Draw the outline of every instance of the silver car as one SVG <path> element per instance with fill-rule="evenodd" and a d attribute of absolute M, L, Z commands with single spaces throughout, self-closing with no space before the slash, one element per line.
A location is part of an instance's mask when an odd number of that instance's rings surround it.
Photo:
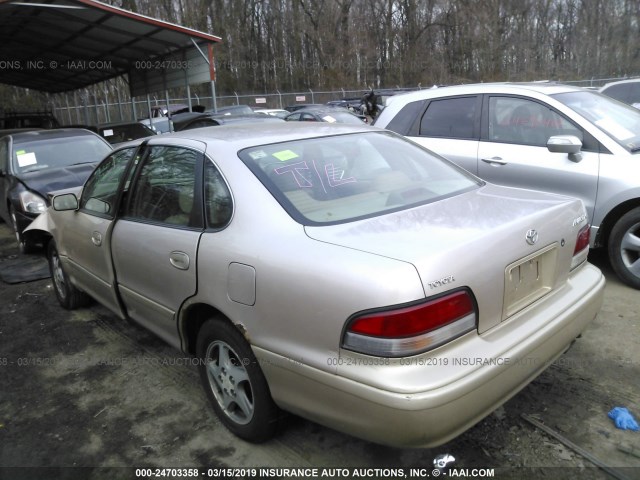
<path fill-rule="evenodd" d="M 603 94 L 622 102 L 633 106 L 636 108 L 640 108 L 640 79 L 636 78 L 608 83 L 601 87 L 598 91 Z"/>
<path fill-rule="evenodd" d="M 640 111 L 591 90 L 550 83 L 525 84 L 485 84 L 447 87 L 394 96 L 374 124 L 404 135 L 442 155 L 489 182 L 564 194 L 581 198 L 587 208 L 587 220 L 591 225 L 591 247 L 607 247 L 612 267 L 623 281 L 634 288 L 640 288 Z"/>
<path fill-rule="evenodd" d="M 365 126 L 297 123 L 231 126 L 198 129 L 150 138 L 137 148 L 118 149 L 98 166 L 80 192 L 55 195 L 52 208 L 29 227 L 49 234 L 48 254 L 56 294 L 63 308 L 79 308 L 91 295 L 120 318 L 132 318 L 176 347 L 197 357 L 203 385 L 219 418 L 232 432 L 249 441 L 265 441 L 277 431 L 283 409 L 356 436 L 389 445 L 424 446 L 437 445 L 462 433 L 516 393 L 562 354 L 600 310 L 605 282 L 601 272 L 587 262 L 589 234 L 583 202 L 569 197 L 490 185 L 394 133 Z"/>

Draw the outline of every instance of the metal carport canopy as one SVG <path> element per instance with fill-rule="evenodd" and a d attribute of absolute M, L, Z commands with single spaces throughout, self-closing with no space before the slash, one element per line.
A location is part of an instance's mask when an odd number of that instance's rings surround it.
<path fill-rule="evenodd" d="M 187 84 L 202 83 L 213 80 L 207 46 L 221 41 L 219 37 L 134 13 L 93 0 L 0 0 L 0 83 L 53 93 L 70 91 L 123 75 L 128 75 L 131 95 L 136 96 Z"/>

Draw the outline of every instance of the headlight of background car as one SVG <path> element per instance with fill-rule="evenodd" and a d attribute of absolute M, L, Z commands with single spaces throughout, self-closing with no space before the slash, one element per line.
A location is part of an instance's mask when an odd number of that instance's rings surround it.
<path fill-rule="evenodd" d="M 24 191 L 19 194 L 22 210 L 27 213 L 36 214 L 42 213 L 46 210 L 47 206 L 45 200 L 40 196 L 32 192 L 28 191 Z"/>

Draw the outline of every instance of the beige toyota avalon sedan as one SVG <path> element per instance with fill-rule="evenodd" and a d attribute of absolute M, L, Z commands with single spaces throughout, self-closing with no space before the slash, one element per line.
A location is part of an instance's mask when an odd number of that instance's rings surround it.
<path fill-rule="evenodd" d="M 132 318 L 176 347 L 198 358 L 203 385 L 220 420 L 238 436 L 251 441 L 265 441 L 279 428 L 285 410 L 364 439 L 395 446 L 435 446 L 460 434 L 518 392 L 567 349 L 600 310 L 605 282 L 600 271 L 588 263 L 589 229 L 582 201 L 558 195 L 492 185 L 396 134 L 373 127 L 298 123 L 213 127 L 154 137 L 112 152 L 94 171 L 81 191 L 56 195 L 52 207 L 29 227 L 51 235 L 47 248 L 56 294 L 63 308 L 79 308 L 91 297 L 112 310 L 114 320 Z"/>

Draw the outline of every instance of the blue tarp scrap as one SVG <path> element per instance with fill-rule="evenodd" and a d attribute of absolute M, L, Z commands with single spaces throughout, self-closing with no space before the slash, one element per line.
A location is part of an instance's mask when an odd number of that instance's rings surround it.
<path fill-rule="evenodd" d="M 638 423 L 628 409 L 623 407 L 614 407 L 608 414 L 609 418 L 613 420 L 617 428 L 621 429 L 626 430 L 638 431 L 640 428 Z"/>

